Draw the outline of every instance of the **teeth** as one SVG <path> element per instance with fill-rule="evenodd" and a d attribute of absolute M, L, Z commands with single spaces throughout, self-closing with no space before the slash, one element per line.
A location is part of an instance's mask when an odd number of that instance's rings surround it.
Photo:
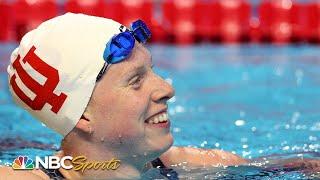
<path fill-rule="evenodd" d="M 164 119 L 163 115 L 160 115 L 159 120 L 159 122 L 163 122 L 164 120 Z"/>
<path fill-rule="evenodd" d="M 162 113 L 153 118 L 148 121 L 149 124 L 155 124 L 168 121 L 168 114 L 166 113 Z"/>
<path fill-rule="evenodd" d="M 159 121 L 159 120 L 156 116 L 156 119 L 155 117 L 153 123 L 158 123 Z"/>

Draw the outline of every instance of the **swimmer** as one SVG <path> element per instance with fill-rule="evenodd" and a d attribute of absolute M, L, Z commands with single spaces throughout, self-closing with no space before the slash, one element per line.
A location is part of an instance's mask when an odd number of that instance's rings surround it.
<path fill-rule="evenodd" d="M 42 23 L 38 28 L 26 34 L 19 45 L 11 55 L 11 62 L 8 67 L 10 91 L 15 102 L 29 112 L 47 126 L 62 135 L 61 150 L 54 155 L 61 157 L 66 156 L 76 157 L 84 156 L 88 162 L 99 162 L 114 159 L 118 159 L 119 163 L 115 170 L 89 169 L 83 171 L 60 169 L 52 170 L 42 168 L 28 171 L 18 171 L 8 167 L 0 167 L 0 175 L 6 179 L 18 179 L 22 177 L 26 179 L 49 179 L 53 178 L 80 179 L 138 179 L 152 167 L 161 169 L 162 176 L 172 179 L 177 178 L 177 171 L 181 166 L 194 167 L 229 166 L 245 164 L 249 161 L 231 153 L 213 149 L 203 149 L 184 147 L 174 147 L 172 134 L 170 132 L 170 120 L 167 102 L 175 93 L 173 87 L 163 79 L 153 72 L 152 56 L 144 44 L 150 37 L 151 33 L 142 21 L 135 21 L 129 29 L 113 20 L 80 14 L 68 13 Z"/>

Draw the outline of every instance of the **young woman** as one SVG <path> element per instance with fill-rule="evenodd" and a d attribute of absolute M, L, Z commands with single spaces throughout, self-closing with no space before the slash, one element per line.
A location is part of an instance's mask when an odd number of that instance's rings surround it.
<path fill-rule="evenodd" d="M 12 53 L 11 62 L 8 68 L 10 92 L 16 102 L 48 126 L 64 136 L 60 151 L 56 155 L 61 157 L 68 156 L 76 157 L 84 156 L 87 162 L 98 162 L 116 159 L 118 163 L 114 170 L 90 169 L 82 171 L 60 169 L 50 170 L 44 168 L 30 171 L 22 171 L 14 170 L 10 167 L 0 169 L 1 176 L 5 178 L 18 179 L 22 177 L 29 179 L 65 178 L 70 179 L 78 178 L 91 179 L 137 179 L 152 167 L 160 168 L 162 176 L 172 179 L 178 178 L 176 170 L 182 167 L 172 165 L 182 164 L 188 167 L 202 167 L 238 165 L 248 163 L 245 159 L 231 153 L 218 150 L 210 150 L 182 147 L 173 147 L 173 138 L 170 132 L 170 120 L 167 102 L 174 94 L 174 88 L 163 79 L 153 72 L 153 64 L 151 54 L 143 45 L 150 36 L 150 32 L 142 21 L 135 22 L 130 29 L 112 20 L 79 14 L 68 13 L 45 22 L 36 29 L 27 34 L 22 40 L 19 47 Z"/>

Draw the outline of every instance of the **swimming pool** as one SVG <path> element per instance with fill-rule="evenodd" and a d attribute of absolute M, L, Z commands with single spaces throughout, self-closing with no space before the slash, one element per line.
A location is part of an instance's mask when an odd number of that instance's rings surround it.
<path fill-rule="evenodd" d="M 207 148 L 217 148 L 234 152 L 248 159 L 277 154 L 277 158 L 299 157 L 303 156 L 307 157 L 320 158 L 320 110 L 320 47 L 305 45 L 293 46 L 242 45 L 236 46 L 205 45 L 179 47 L 175 46 L 155 45 L 150 46 L 156 67 L 155 71 L 172 83 L 176 91 L 176 95 L 169 103 L 169 112 L 172 123 L 172 130 L 175 140 L 174 145 Z M 0 164 L 9 164 L 19 155 L 27 155 L 32 158 L 36 155 L 45 155 L 52 154 L 60 145 L 61 136 L 50 130 L 19 108 L 11 101 L 8 90 L 6 68 L 10 53 L 15 48 L 15 44 L 1 44 L 0 49 L 0 159 Z M 243 177 L 249 173 L 254 176 L 256 169 L 252 167 L 232 167 L 225 170 L 200 170 L 182 175 L 187 177 L 194 176 L 196 180 L 201 177 L 214 178 L 219 178 Z M 304 174 L 297 172 L 286 172 L 275 174 L 266 174 L 266 177 L 284 178 L 297 177 L 304 178 Z"/>

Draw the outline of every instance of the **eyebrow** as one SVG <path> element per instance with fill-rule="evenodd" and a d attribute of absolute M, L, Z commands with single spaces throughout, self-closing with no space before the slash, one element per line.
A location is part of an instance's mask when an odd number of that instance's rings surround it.
<path fill-rule="evenodd" d="M 145 66 L 137 66 L 133 68 L 128 71 L 127 75 L 125 75 L 125 80 L 129 80 L 131 79 L 138 74 L 141 74 L 145 72 L 146 70 Z"/>
<path fill-rule="evenodd" d="M 125 79 L 128 80 L 129 80 L 138 74 L 141 74 L 146 72 L 146 70 L 145 65 L 139 65 L 137 66 L 136 66 L 129 70 L 127 74 L 125 75 Z M 155 67 L 154 66 L 153 62 L 152 61 L 152 56 L 150 56 L 151 68 Z"/>

